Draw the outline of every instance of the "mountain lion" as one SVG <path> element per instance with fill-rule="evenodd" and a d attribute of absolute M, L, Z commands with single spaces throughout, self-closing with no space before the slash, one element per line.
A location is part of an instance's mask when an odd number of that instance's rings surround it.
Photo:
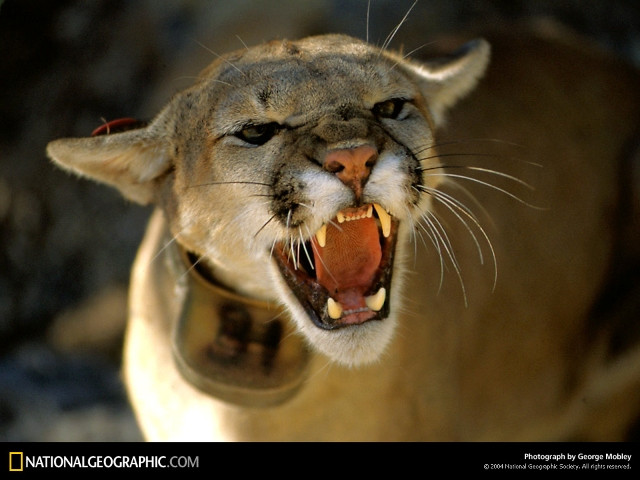
<path fill-rule="evenodd" d="M 618 440 L 632 438 L 640 412 L 640 369 L 638 261 L 639 164 L 636 130 L 640 116 L 640 78 L 635 71 L 597 51 L 535 35 L 495 35 L 469 42 L 455 52 L 424 62 L 342 35 L 315 36 L 297 41 L 274 41 L 221 56 L 202 72 L 194 86 L 180 93 L 148 125 L 129 120 L 108 124 L 89 138 L 55 140 L 48 145 L 48 155 L 63 168 L 114 186 L 129 200 L 157 205 L 133 269 L 124 369 L 130 397 L 144 433 L 151 440 Z"/>

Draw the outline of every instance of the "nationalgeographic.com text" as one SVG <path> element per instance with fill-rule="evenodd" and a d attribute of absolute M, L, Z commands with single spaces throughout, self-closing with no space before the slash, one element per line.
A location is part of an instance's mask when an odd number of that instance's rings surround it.
<path fill-rule="evenodd" d="M 199 456 L 166 456 L 124 455 L 107 456 L 99 455 L 84 456 L 80 455 L 25 455 L 20 459 L 24 470 L 33 469 L 128 469 L 170 468 L 179 469 L 185 468 L 190 469 L 199 468 Z"/>

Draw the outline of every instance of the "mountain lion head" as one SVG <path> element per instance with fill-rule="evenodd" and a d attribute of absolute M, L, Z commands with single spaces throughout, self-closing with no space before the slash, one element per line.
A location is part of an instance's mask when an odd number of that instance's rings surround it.
<path fill-rule="evenodd" d="M 297 42 L 277 41 L 222 56 L 202 72 L 194 86 L 176 95 L 161 113 L 146 126 L 119 133 L 84 138 L 55 140 L 48 147 L 48 155 L 62 167 L 116 187 L 126 198 L 142 204 L 155 203 L 164 213 L 176 242 L 223 286 L 249 297 L 284 303 L 297 327 L 312 346 L 340 364 L 357 365 L 377 360 L 394 334 L 397 312 L 402 309 L 403 263 L 410 253 L 411 235 L 428 214 L 443 179 L 436 154 L 434 132 L 443 121 L 447 109 L 471 90 L 488 65 L 489 44 L 479 39 L 450 57 L 426 65 L 342 35 L 310 37 Z"/>

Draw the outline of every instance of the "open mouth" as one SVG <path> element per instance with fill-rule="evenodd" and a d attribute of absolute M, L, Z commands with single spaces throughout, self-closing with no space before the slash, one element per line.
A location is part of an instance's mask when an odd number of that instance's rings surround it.
<path fill-rule="evenodd" d="M 274 256 L 284 279 L 316 326 L 329 330 L 363 323 L 370 320 L 382 320 L 388 316 L 390 305 L 389 293 L 391 284 L 393 263 L 397 234 L 398 222 L 378 204 L 369 204 L 362 207 L 345 209 L 337 213 L 335 218 L 320 228 L 312 238 L 303 245 L 304 254 L 294 254 L 285 242 L 279 242 L 274 250 Z"/>

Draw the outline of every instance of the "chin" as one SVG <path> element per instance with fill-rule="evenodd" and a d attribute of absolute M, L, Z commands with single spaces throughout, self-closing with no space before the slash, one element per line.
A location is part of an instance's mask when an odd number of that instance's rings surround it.
<path fill-rule="evenodd" d="M 370 321 L 363 324 L 344 327 L 337 330 L 325 331 L 317 328 L 307 319 L 307 326 L 302 329 L 303 333 L 313 347 L 335 362 L 348 367 L 358 367 L 378 362 L 391 342 L 396 328 L 396 320 L 392 316 L 382 320 Z"/>

